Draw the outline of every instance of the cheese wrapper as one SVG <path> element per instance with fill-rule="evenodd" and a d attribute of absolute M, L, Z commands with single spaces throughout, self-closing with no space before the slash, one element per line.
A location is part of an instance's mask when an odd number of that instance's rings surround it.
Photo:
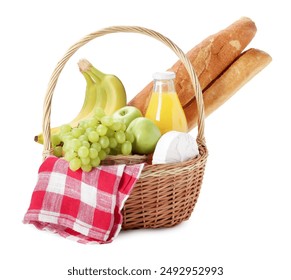
<path fill-rule="evenodd" d="M 186 161 L 193 158 L 199 154 L 198 147 L 196 141 L 189 133 L 174 131 L 169 131 L 161 136 L 157 144 L 153 155 L 152 164 L 157 164 L 174 163 Z"/>

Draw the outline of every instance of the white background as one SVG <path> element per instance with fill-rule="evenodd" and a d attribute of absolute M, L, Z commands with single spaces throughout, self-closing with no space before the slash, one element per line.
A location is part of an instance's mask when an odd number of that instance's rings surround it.
<path fill-rule="evenodd" d="M 289 1 L 235 1 L 231 0 L 177 1 L 112 1 L 54 1 L 13 0 L 0 2 L 0 51 L 0 79 L 1 148 L 0 152 L 1 174 L 0 201 L 0 252 L 1 258 L 0 279 L 99 279 L 93 276 L 74 277 L 66 275 L 69 268 L 98 268 L 149 268 L 156 270 L 163 266 L 223 266 L 224 276 L 152 276 L 148 279 L 290 279 L 291 247 L 290 215 L 291 211 L 290 148 L 291 139 L 290 134 L 290 14 L 286 5 Z M 273 62 L 246 85 L 231 99 L 206 120 L 206 135 L 209 157 L 200 197 L 190 220 L 172 229 L 150 230 L 139 230 L 123 232 L 109 245 L 82 245 L 50 233 L 42 232 L 29 225 L 22 224 L 37 177 L 37 171 L 41 161 L 42 147 L 33 141 L 33 136 L 41 131 L 41 124 L 43 99 L 50 76 L 57 62 L 71 45 L 87 34 L 111 25 L 138 25 L 154 29 L 169 37 L 186 52 L 207 36 L 226 27 L 242 16 L 248 16 L 256 22 L 258 32 L 249 46 L 261 49 L 272 55 Z M 52 124 L 56 125 L 70 120 L 80 108 L 85 88 L 85 83 L 77 67 L 78 60 L 85 57 L 105 72 L 117 74 L 123 81 L 130 99 L 151 80 L 151 75 L 154 71 L 166 69 L 176 61 L 175 55 L 160 43 L 150 38 L 136 34 L 115 34 L 96 39 L 78 51 L 70 60 L 61 74 L 53 99 Z M 119 279 L 134 279 L 125 276 Z"/>

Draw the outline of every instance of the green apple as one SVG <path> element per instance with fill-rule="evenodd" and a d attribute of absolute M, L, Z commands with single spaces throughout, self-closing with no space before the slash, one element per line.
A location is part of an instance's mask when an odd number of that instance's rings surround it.
<path fill-rule="evenodd" d="M 148 154 L 153 153 L 157 143 L 161 135 L 160 129 L 154 124 L 154 122 L 147 118 L 143 117 L 138 117 L 133 120 L 129 125 L 127 129 L 128 132 L 131 132 L 134 136 L 134 141 L 132 144 L 132 149 L 133 153 L 142 154 Z"/>
<path fill-rule="evenodd" d="M 141 111 L 137 108 L 133 106 L 125 106 L 121 108 L 114 112 L 112 116 L 114 119 L 123 121 L 125 124 L 127 128 L 131 122 L 135 119 L 139 117 L 142 117 L 142 115 Z"/>

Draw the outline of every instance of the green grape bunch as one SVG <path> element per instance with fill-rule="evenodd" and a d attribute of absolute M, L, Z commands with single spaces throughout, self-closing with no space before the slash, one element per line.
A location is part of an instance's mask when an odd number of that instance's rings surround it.
<path fill-rule="evenodd" d="M 134 135 L 131 133 L 126 131 L 126 125 L 121 120 L 115 119 L 111 116 L 106 116 L 102 108 L 97 108 L 93 117 L 80 121 L 77 127 L 72 127 L 68 124 L 62 125 L 59 134 L 53 136 L 51 140 L 55 156 L 62 157 L 69 162 L 69 166 L 72 171 L 75 171 L 81 168 L 83 171 L 87 172 L 91 171 L 93 167 L 98 167 L 105 158 L 109 155 L 117 155 L 121 154 L 126 156 L 132 154 L 132 144 L 134 141 Z"/>

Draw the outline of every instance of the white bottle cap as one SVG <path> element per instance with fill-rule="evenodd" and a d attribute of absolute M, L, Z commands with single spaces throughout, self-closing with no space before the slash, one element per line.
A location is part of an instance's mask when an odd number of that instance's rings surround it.
<path fill-rule="evenodd" d="M 177 75 L 173 72 L 168 71 L 164 72 L 157 72 L 153 74 L 153 79 L 158 80 L 170 80 L 175 78 L 176 76 Z"/>

